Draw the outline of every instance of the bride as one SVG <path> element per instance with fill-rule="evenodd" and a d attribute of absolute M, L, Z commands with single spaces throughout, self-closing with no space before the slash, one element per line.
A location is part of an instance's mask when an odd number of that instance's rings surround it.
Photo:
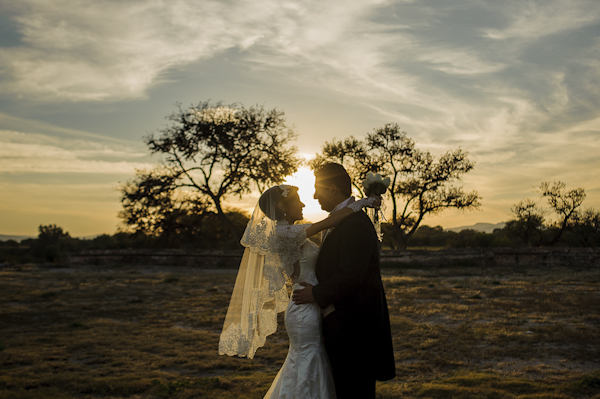
<path fill-rule="evenodd" d="M 261 197 L 247 226 L 241 241 L 245 248 L 219 342 L 219 354 L 235 355 L 252 359 L 257 349 L 265 344 L 266 337 L 277 330 L 277 313 L 286 310 L 285 319 L 290 345 L 286 360 L 264 398 L 335 398 L 334 384 L 321 333 L 322 312 L 316 303 L 298 305 L 289 300 L 286 281 L 291 279 L 294 291 L 303 288 L 298 282 L 305 282 L 316 285 L 315 266 L 319 250 L 318 246 L 306 238 L 319 232 L 336 226 L 346 217 L 366 206 L 374 207 L 380 202 L 374 198 L 359 200 L 332 214 L 324 220 L 313 224 L 293 225 L 297 221 L 303 219 L 302 210 L 304 205 L 299 199 L 297 186 L 279 185 L 266 190 Z"/>

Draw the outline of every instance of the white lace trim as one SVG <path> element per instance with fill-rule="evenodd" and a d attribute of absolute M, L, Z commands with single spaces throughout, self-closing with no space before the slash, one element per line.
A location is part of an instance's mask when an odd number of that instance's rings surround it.
<path fill-rule="evenodd" d="M 374 208 L 376 203 L 381 201 L 378 198 L 374 197 L 368 197 L 356 201 L 352 203 L 347 205 L 347 207 L 351 209 L 355 212 L 361 211 L 360 210 L 365 207 Z"/>
<path fill-rule="evenodd" d="M 284 286 L 282 289 L 275 293 L 275 297 L 262 303 L 274 301 L 275 299 L 276 309 L 260 309 L 246 314 L 246 319 L 239 323 L 234 323 L 228 326 L 221 334 L 219 344 L 219 354 L 224 355 L 253 358 L 257 349 L 265 344 L 267 336 L 276 332 L 277 328 L 277 314 L 285 310 L 289 299 L 287 294 L 287 290 Z M 257 304 L 265 300 L 266 290 L 254 290 L 251 300 Z"/>
<path fill-rule="evenodd" d="M 285 310 L 289 301 L 286 285 L 286 280 L 293 274 L 294 264 L 301 258 L 303 245 L 306 241 L 306 229 L 311 225 L 290 225 L 286 222 L 278 222 L 273 230 L 267 233 L 259 223 L 252 231 L 247 231 L 242 242 L 251 253 L 248 262 L 255 262 L 250 268 L 250 273 L 259 273 L 246 276 L 245 288 L 240 287 L 244 292 L 242 302 L 232 308 L 232 303 L 228 311 L 239 314 L 241 318 L 231 322 L 222 332 L 219 344 L 219 354 L 225 354 L 253 358 L 257 349 L 265 344 L 266 337 L 277 330 L 277 314 Z M 262 271 L 257 271 L 258 263 L 263 262 Z M 238 287 L 237 280 L 234 292 Z M 239 305 L 239 311 L 234 310 Z"/>

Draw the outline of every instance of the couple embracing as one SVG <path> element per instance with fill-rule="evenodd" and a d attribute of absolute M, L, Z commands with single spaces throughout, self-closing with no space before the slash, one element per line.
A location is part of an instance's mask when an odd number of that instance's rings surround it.
<path fill-rule="evenodd" d="M 351 178 L 340 164 L 329 163 L 315 172 L 315 198 L 331 216 L 314 224 L 293 224 L 302 219 L 302 204 L 295 186 L 281 185 L 266 190 L 260 198 L 241 241 L 245 248 L 219 343 L 219 353 L 253 358 L 257 348 L 263 346 L 268 335 L 277 331 L 277 312 L 286 311 L 285 322 L 290 342 L 289 355 L 264 398 L 375 398 L 375 382 L 391 379 L 396 376 L 388 310 L 380 273 L 380 245 L 374 227 L 362 208 L 379 206 L 379 199 L 368 198 L 357 201 L 351 196 Z M 306 238 L 318 233 L 323 234 L 320 248 Z M 290 279 L 293 285 L 292 299 L 288 298 L 286 283 Z"/>

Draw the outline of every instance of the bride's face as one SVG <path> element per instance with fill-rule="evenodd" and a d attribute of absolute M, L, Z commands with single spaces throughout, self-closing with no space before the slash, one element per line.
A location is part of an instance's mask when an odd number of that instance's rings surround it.
<path fill-rule="evenodd" d="M 296 221 L 303 219 L 303 209 L 305 205 L 301 202 L 297 190 L 289 193 L 288 197 L 284 203 L 284 206 L 286 215 L 286 219 L 291 225 Z"/>

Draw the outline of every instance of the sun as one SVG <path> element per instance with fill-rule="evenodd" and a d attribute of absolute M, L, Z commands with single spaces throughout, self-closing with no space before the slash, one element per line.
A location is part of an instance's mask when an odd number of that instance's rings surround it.
<path fill-rule="evenodd" d="M 304 219 L 310 221 L 315 222 L 323 219 L 328 216 L 328 213 L 322 210 L 319 203 L 313 198 L 315 178 L 313 173 L 308 167 L 300 167 L 296 173 L 286 178 L 284 183 L 298 187 L 298 191 L 301 201 L 305 204 L 305 208 L 303 209 Z"/>

